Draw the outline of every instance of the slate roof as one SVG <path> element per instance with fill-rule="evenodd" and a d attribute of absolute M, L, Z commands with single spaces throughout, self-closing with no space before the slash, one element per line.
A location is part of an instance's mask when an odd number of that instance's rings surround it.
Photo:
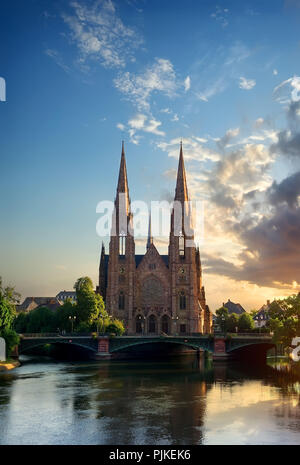
<path fill-rule="evenodd" d="M 46 306 L 50 309 L 54 309 L 60 306 L 61 305 L 57 298 L 55 297 L 26 297 L 22 304 L 17 306 L 17 310 L 20 312 L 23 311 L 27 311 L 29 306 L 33 302 L 36 304 L 34 308 L 34 309 L 38 307 L 45 306 Z"/>
<path fill-rule="evenodd" d="M 241 314 L 246 312 L 244 308 L 240 305 L 242 304 L 231 302 L 229 299 L 227 303 L 223 303 L 223 307 L 227 308 L 228 310 L 228 314 L 237 313 L 235 314 L 241 315 Z"/>

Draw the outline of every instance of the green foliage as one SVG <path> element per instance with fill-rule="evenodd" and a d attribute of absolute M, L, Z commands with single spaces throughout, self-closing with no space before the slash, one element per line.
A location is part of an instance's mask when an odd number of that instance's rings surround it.
<path fill-rule="evenodd" d="M 67 299 L 62 306 L 58 307 L 55 312 L 56 328 L 60 330 L 60 331 L 65 330 L 63 331 L 69 332 L 71 331 L 72 325 L 70 318 L 76 316 L 76 320 L 77 318 L 77 305 L 72 303 L 70 299 Z"/>
<path fill-rule="evenodd" d="M 17 333 L 23 333 L 27 332 L 27 327 L 29 320 L 29 314 L 24 312 L 18 313 L 13 323 L 13 327 Z"/>
<path fill-rule="evenodd" d="M 6 343 L 7 358 L 8 357 L 9 357 L 11 353 L 15 346 L 19 344 L 19 341 L 20 339 L 18 335 L 14 330 L 10 328 L 5 328 L 0 334 L 0 336 L 4 338 Z"/>
<path fill-rule="evenodd" d="M 77 307 L 76 311 L 78 324 L 82 322 L 88 322 L 91 324 L 96 323 L 105 311 L 103 299 L 100 295 L 94 292 L 92 280 L 88 277 L 82 277 L 77 280 L 74 286 L 75 291 L 76 289 L 77 303 Z"/>
<path fill-rule="evenodd" d="M 254 321 L 252 315 L 248 313 L 243 313 L 240 315 L 233 313 L 229 315 L 227 307 L 220 307 L 216 312 L 216 322 L 223 332 L 236 332 L 236 326 L 239 332 L 243 332 L 252 331 L 255 327 Z"/>
<path fill-rule="evenodd" d="M 28 319 L 28 323 L 26 328 L 26 332 L 33 333 L 40 333 L 55 332 L 57 329 L 56 323 L 55 312 L 54 312 L 46 307 L 40 307 L 33 310 L 28 314 L 29 318 Z"/>
<path fill-rule="evenodd" d="M 273 339 L 275 343 L 280 344 L 284 347 L 290 347 L 292 339 L 300 334 L 300 294 L 291 296 L 284 299 L 275 301 L 270 305 L 268 326 L 274 334 Z"/>
<path fill-rule="evenodd" d="M 81 322 L 77 325 L 76 330 L 76 332 L 81 333 L 87 333 L 91 332 L 91 325 L 87 322 Z"/>
<path fill-rule="evenodd" d="M 228 313 L 228 309 L 226 307 L 222 307 L 216 310 L 216 317 L 217 315 L 216 322 L 218 326 L 219 324 L 219 326 L 223 332 L 227 331 L 227 326 L 229 317 Z"/>
<path fill-rule="evenodd" d="M 241 332 L 245 332 L 253 330 L 255 326 L 253 319 L 250 314 L 246 313 L 242 313 L 238 319 L 238 330 Z"/>
<path fill-rule="evenodd" d="M 229 315 L 227 322 L 227 330 L 230 332 L 236 332 L 236 328 L 238 328 L 239 322 L 239 315 L 232 313 L 233 314 Z"/>
<path fill-rule="evenodd" d="M 0 276 L 0 331 L 11 328 L 13 321 L 15 317 L 16 310 L 15 305 L 18 301 L 20 296 L 19 294 L 15 292 L 14 288 L 9 286 L 4 288 L 2 283 L 2 279 Z"/>
<path fill-rule="evenodd" d="M 123 324 L 122 321 L 115 319 L 114 318 L 106 327 L 106 333 L 112 334 L 121 335 L 125 332 L 125 329 Z"/>

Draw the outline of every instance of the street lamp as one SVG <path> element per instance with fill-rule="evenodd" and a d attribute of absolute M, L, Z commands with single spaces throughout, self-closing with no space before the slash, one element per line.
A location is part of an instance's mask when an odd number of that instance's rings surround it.
<path fill-rule="evenodd" d="M 224 314 L 221 318 L 222 324 L 222 328 L 224 334 L 225 332 L 225 319 Z"/>
<path fill-rule="evenodd" d="M 175 317 L 173 317 L 174 326 L 174 330 L 176 334 L 177 327 L 177 323 L 179 319 L 179 317 L 177 316 Z"/>
<path fill-rule="evenodd" d="M 76 320 L 76 316 L 69 316 L 69 320 L 71 321 L 71 329 L 72 327 L 71 331 L 73 334 L 73 329 L 74 321 Z"/>

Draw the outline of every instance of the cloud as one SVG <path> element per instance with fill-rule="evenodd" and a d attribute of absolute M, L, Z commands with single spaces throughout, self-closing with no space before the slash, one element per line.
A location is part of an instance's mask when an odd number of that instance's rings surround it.
<path fill-rule="evenodd" d="M 299 206 L 300 190 L 300 171 L 291 175 L 278 184 L 276 181 L 274 181 L 268 192 L 268 198 L 272 205 L 279 205 L 285 203 L 291 208 L 296 208 Z"/>
<path fill-rule="evenodd" d="M 58 66 L 62 68 L 65 72 L 70 72 L 70 68 L 65 64 L 63 59 L 60 53 L 56 50 L 50 49 L 46 49 L 45 52 L 45 54 L 53 59 Z"/>
<path fill-rule="evenodd" d="M 210 16 L 214 19 L 219 23 L 220 23 L 223 28 L 227 27 L 229 23 L 228 22 L 228 17 L 229 9 L 227 8 L 221 8 L 221 7 L 217 5 L 215 10 Z"/>
<path fill-rule="evenodd" d="M 291 100 L 295 101 L 299 101 L 300 99 L 300 76 L 293 76 L 293 77 L 286 80 L 281 83 L 276 87 L 275 88 L 273 92 L 273 98 L 280 103 L 284 104 L 289 103 L 290 103 Z"/>
<path fill-rule="evenodd" d="M 114 80 L 115 87 L 122 93 L 140 110 L 150 110 L 150 104 L 149 100 L 154 92 L 160 92 L 170 97 L 175 95 L 177 87 L 176 76 L 172 63 L 168 59 L 157 58 L 154 63 L 146 68 L 145 71 L 140 74 L 135 74 L 127 72 L 119 75 L 119 77 Z"/>
<path fill-rule="evenodd" d="M 135 116 L 128 120 L 127 127 L 123 124 L 118 122 L 117 127 L 123 131 L 127 129 L 130 137 L 130 141 L 138 146 L 141 136 L 136 134 L 140 131 L 153 134 L 159 136 L 163 136 L 166 134 L 158 128 L 163 124 L 152 116 L 149 116 L 138 112 Z"/>
<path fill-rule="evenodd" d="M 242 72 L 241 67 L 242 63 L 254 52 L 240 41 L 236 41 L 229 47 L 220 46 L 217 50 L 208 51 L 205 56 L 194 64 L 190 71 L 191 80 L 193 80 L 193 92 L 189 93 L 191 94 L 200 100 L 206 102 L 214 96 L 221 93 L 228 87 L 232 80 L 236 81 Z M 202 79 L 198 79 L 200 75 Z"/>
<path fill-rule="evenodd" d="M 72 42 L 75 43 L 79 51 L 78 63 L 83 67 L 88 67 L 87 61 L 92 59 L 98 61 L 106 68 L 121 67 L 125 67 L 126 61 L 134 59 L 133 52 L 141 43 L 141 39 L 134 30 L 124 25 L 117 13 L 115 6 L 111 0 L 100 0 L 87 5 L 74 1 L 70 4 L 74 12 L 72 15 L 64 14 L 62 16 L 65 23 L 69 26 L 70 32 L 69 36 Z"/>
<path fill-rule="evenodd" d="M 194 136 L 184 138 L 175 138 L 167 142 L 162 141 L 156 144 L 162 151 L 167 152 L 169 157 L 178 158 L 179 154 L 179 150 L 180 142 L 182 141 L 184 149 L 184 155 L 186 160 L 192 160 L 201 161 L 210 160 L 215 161 L 219 160 L 220 156 L 216 152 L 209 148 L 203 145 L 207 143 L 207 139 L 201 138 Z"/>
<path fill-rule="evenodd" d="M 225 76 L 223 76 L 219 78 L 214 82 L 206 87 L 203 91 L 197 92 L 195 92 L 196 97 L 201 100 L 207 102 L 212 97 L 216 94 L 221 93 L 227 87 L 227 83 L 224 77 Z"/>
<path fill-rule="evenodd" d="M 230 141 L 239 135 L 240 129 L 238 128 L 234 128 L 236 129 L 229 129 L 222 138 L 216 140 L 217 142 L 218 147 L 223 150 L 229 143 Z"/>
<path fill-rule="evenodd" d="M 300 100 L 298 101 L 290 101 L 287 107 L 286 115 L 287 115 L 288 126 L 287 129 L 278 132 L 277 135 L 278 141 L 271 146 L 272 152 L 280 154 L 288 157 L 295 160 L 300 160 Z"/>
<path fill-rule="evenodd" d="M 256 81 L 255 80 L 247 79 L 244 77 L 240 77 L 240 81 L 239 86 L 240 88 L 246 90 L 250 90 L 256 85 Z"/>
<path fill-rule="evenodd" d="M 191 81 L 190 76 L 187 76 L 184 82 L 184 87 L 186 93 L 190 88 L 191 86 Z"/>

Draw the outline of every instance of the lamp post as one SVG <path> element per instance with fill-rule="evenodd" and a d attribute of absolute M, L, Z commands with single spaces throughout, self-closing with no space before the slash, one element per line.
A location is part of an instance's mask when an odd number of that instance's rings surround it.
<path fill-rule="evenodd" d="M 225 335 L 225 319 L 224 314 L 221 318 L 222 324 L 222 330 Z"/>
<path fill-rule="evenodd" d="M 174 332 L 176 335 L 177 331 L 177 324 L 179 317 L 177 316 L 175 317 L 173 317 L 174 328 Z"/>
<path fill-rule="evenodd" d="M 71 331 L 73 334 L 73 329 L 74 321 L 76 320 L 76 316 L 69 316 L 69 320 L 71 321 Z"/>

